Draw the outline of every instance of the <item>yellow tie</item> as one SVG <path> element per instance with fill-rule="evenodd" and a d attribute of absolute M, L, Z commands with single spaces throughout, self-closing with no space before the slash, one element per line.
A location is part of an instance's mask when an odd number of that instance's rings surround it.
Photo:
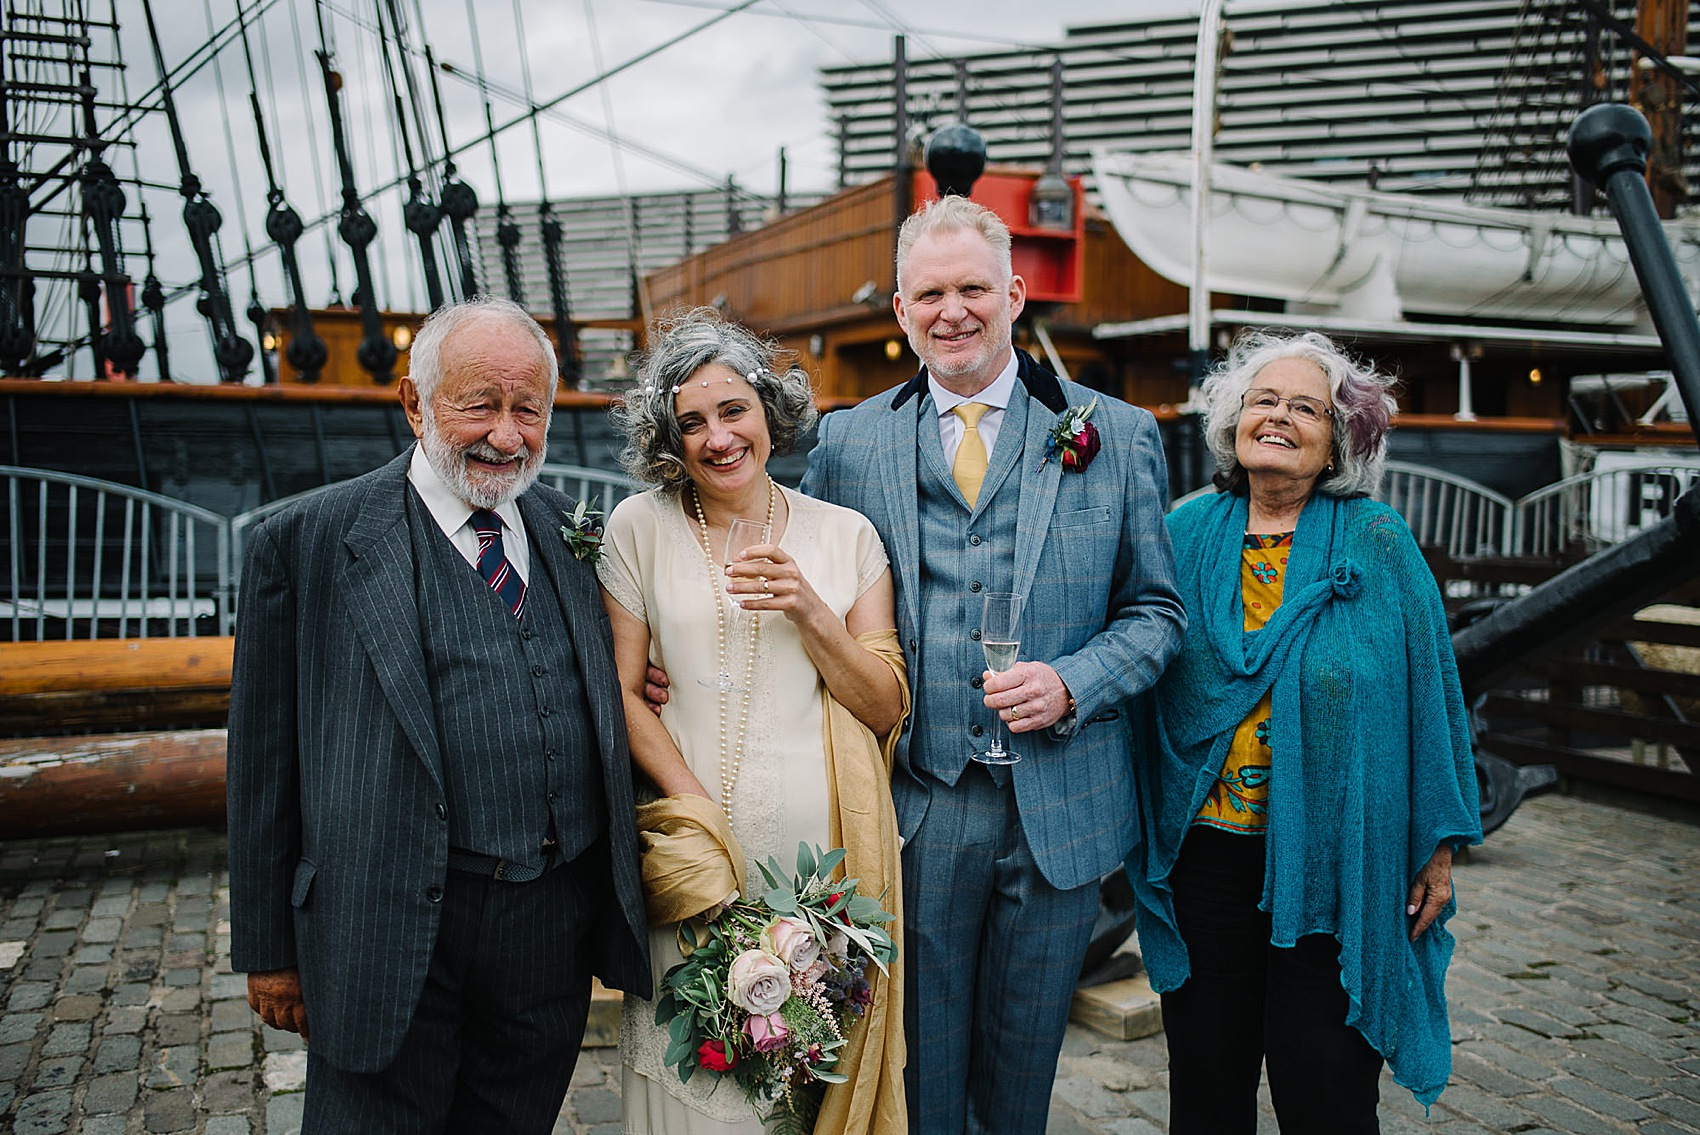
<path fill-rule="evenodd" d="M 970 402 L 956 406 L 953 411 L 964 423 L 964 432 L 957 449 L 952 470 L 953 478 L 971 509 L 975 506 L 988 466 L 987 450 L 977 428 L 979 420 L 991 407 L 984 404 Z"/>

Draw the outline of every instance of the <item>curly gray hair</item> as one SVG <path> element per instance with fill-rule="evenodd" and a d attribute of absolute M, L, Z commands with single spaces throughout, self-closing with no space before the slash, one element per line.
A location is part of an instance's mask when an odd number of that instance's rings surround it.
<path fill-rule="evenodd" d="M 1223 491 L 1244 492 L 1248 475 L 1237 459 L 1235 445 L 1243 397 L 1264 368 L 1280 359 L 1295 358 L 1311 362 L 1323 372 L 1329 385 L 1334 411 L 1331 434 L 1331 471 L 1320 476 L 1314 489 L 1338 497 L 1369 496 L 1378 489 L 1386 456 L 1386 438 L 1397 404 L 1392 394 L 1395 378 L 1378 373 L 1373 366 L 1349 357 L 1334 341 L 1314 331 L 1297 334 L 1256 331 L 1243 334 L 1231 348 L 1228 358 L 1204 380 L 1201 391 L 1205 404 L 1203 427 L 1205 440 L 1219 467 L 1213 482 Z"/>
<path fill-rule="evenodd" d="M 798 438 L 813 426 L 818 417 L 809 376 L 798 367 L 784 363 L 780 346 L 722 318 L 715 309 L 703 307 L 685 312 L 656 325 L 651 334 L 651 346 L 640 365 L 637 382 L 612 409 L 613 421 L 627 441 L 619 457 L 623 467 L 632 477 L 671 492 L 681 491 L 689 482 L 683 459 L 683 444 L 674 409 L 677 388 L 705 366 L 718 362 L 751 381 L 765 413 L 773 456 L 794 452 Z"/>

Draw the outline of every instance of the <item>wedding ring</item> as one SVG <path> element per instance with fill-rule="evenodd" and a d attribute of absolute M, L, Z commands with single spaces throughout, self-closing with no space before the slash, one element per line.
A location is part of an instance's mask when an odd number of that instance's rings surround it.
<path fill-rule="evenodd" d="M 1014 721 L 1019 719 L 1021 715 L 1020 711 L 1018 707 L 1012 707 L 1009 712 L 1010 714 L 1010 720 Z"/>

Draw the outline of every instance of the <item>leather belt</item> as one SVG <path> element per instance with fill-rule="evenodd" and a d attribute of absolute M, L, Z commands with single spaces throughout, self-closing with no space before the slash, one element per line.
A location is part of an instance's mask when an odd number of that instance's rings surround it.
<path fill-rule="evenodd" d="M 449 869 L 507 882 L 520 883 L 533 881 L 562 863 L 559 855 L 552 849 L 547 852 L 545 865 L 541 868 L 531 867 L 490 855 L 451 848 L 448 852 L 447 865 Z"/>

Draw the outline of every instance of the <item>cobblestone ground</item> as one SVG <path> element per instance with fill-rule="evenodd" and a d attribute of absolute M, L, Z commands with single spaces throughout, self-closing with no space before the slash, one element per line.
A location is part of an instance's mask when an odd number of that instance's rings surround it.
<path fill-rule="evenodd" d="M 1700 826 L 1692 813 L 1673 820 L 1575 797 L 1549 797 L 1524 804 L 1509 824 L 1456 870 L 1462 913 L 1451 923 L 1460 943 L 1450 980 L 1454 1042 L 1454 1081 L 1426 1120 L 1407 1092 L 1383 1079 L 1384 1132 L 1670 1133 L 1700 1131 Z M 243 978 L 230 974 L 223 836 L 203 830 L 57 840 L 0 842 L 0 1135 L 163 1133 L 287 1135 L 298 1127 L 305 1056 L 298 1039 L 260 1026 L 245 1007 Z M 1059 1072 L 1049 1130 L 1060 1135 L 1149 1135 L 1166 1130 L 1166 1080 L 1162 1037 L 1119 1044 L 1071 1026 Z M 557 1133 L 613 1135 L 618 1132 L 618 1061 L 612 1050 L 593 1050 L 580 1061 Z M 1266 1100 L 1261 1131 L 1276 1131 Z"/>

